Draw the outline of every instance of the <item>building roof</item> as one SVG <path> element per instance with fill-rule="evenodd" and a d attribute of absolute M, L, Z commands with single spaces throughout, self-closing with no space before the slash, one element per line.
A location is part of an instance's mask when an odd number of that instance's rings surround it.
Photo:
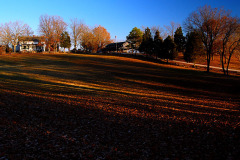
<path fill-rule="evenodd" d="M 116 43 L 111 43 L 106 46 L 103 50 L 106 51 L 115 51 L 117 48 L 117 50 L 128 49 L 127 45 L 128 47 L 128 42 L 118 42 Z"/>
<path fill-rule="evenodd" d="M 19 37 L 19 41 L 35 41 L 39 42 L 39 41 L 43 40 L 43 37 L 37 36 L 21 36 L 23 37 Z"/>
<path fill-rule="evenodd" d="M 115 43 L 111 43 L 106 46 L 106 48 L 111 47 L 109 48 L 113 47 L 116 47 L 116 45 L 120 47 L 122 47 L 124 43 L 127 43 L 125 42 L 119 42 Z"/>

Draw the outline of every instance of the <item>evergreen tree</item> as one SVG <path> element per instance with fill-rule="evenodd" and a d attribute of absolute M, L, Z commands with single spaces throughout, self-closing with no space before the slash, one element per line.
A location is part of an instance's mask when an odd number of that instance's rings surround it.
<path fill-rule="evenodd" d="M 186 41 L 184 35 L 183 37 L 182 29 L 180 26 L 175 32 L 174 37 L 174 41 L 176 45 L 176 50 L 179 52 L 183 52 L 185 48 L 185 45 Z"/>
<path fill-rule="evenodd" d="M 143 34 L 141 30 L 138 28 L 136 27 L 135 26 L 126 38 L 127 40 L 131 45 L 131 48 L 134 49 L 138 49 L 142 41 Z"/>
<path fill-rule="evenodd" d="M 184 53 L 184 60 L 187 62 L 194 62 L 202 56 L 204 55 L 204 47 L 200 36 L 202 36 L 196 31 L 192 31 L 194 32 L 191 32 L 187 34 L 186 51 Z"/>
<path fill-rule="evenodd" d="M 157 57 L 163 58 L 162 57 L 162 53 L 163 41 L 161 37 L 160 38 L 160 33 L 158 30 L 155 32 L 154 41 L 154 53 L 157 59 Z"/>
<path fill-rule="evenodd" d="M 65 52 L 65 48 L 70 48 L 71 46 L 71 42 L 70 37 L 68 33 L 68 31 L 67 33 L 66 31 L 62 33 L 60 39 L 60 46 L 64 48 L 64 52 Z"/>
<path fill-rule="evenodd" d="M 164 41 L 163 44 L 163 49 L 164 47 L 163 53 L 164 51 L 163 56 L 163 58 L 167 59 L 167 63 L 168 61 L 168 59 L 175 59 L 178 55 L 176 51 L 176 45 L 173 40 L 169 35 Z"/>
<path fill-rule="evenodd" d="M 153 50 L 154 46 L 153 41 L 150 29 L 147 27 L 145 30 L 144 34 L 143 35 L 143 39 L 141 44 L 139 48 L 139 49 L 141 52 L 145 52 L 146 54 L 151 56 L 154 52 L 154 48 Z"/>

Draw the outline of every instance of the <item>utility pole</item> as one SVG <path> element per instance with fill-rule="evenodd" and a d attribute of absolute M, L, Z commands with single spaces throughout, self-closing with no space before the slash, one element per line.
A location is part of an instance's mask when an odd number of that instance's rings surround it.
<path fill-rule="evenodd" d="M 116 54 L 117 52 L 117 36 L 115 36 L 116 49 Z"/>

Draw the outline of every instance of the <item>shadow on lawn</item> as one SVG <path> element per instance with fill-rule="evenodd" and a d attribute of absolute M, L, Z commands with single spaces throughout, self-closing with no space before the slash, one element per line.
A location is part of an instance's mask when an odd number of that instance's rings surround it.
<path fill-rule="evenodd" d="M 0 77 L 3 81 L 7 81 L 11 80 L 17 82 L 13 85 L 17 86 L 18 82 L 24 87 L 28 89 L 29 86 L 38 88 L 38 85 L 43 86 L 42 91 L 45 86 L 47 90 L 54 91 L 54 89 L 62 91 L 80 88 L 95 91 L 103 91 L 116 93 L 116 88 L 114 92 L 115 84 L 123 84 L 123 86 L 117 86 L 117 87 L 133 88 L 139 89 L 144 88 L 147 90 L 161 91 L 171 93 L 182 95 L 187 95 L 190 97 L 199 97 L 206 98 L 209 96 L 212 98 L 221 99 L 226 96 L 235 99 L 232 93 L 239 93 L 239 86 L 236 80 L 228 79 L 218 79 L 215 77 L 202 76 L 178 73 L 178 70 L 172 72 L 161 68 L 159 69 L 149 69 L 141 70 L 143 68 L 125 68 L 125 66 L 117 64 L 107 65 L 101 64 L 97 64 L 95 63 L 91 63 L 87 66 L 70 67 L 71 69 L 64 68 L 54 65 L 44 65 L 39 68 L 34 67 L 21 69 L 15 68 L 10 70 L 6 68 L 7 75 L 2 74 Z M 96 89 L 96 87 L 90 87 L 95 84 L 100 85 L 102 89 Z M 53 82 L 49 81 L 52 79 L 58 79 Z M 70 82 L 73 81 L 70 85 L 66 85 Z M 85 83 L 89 87 L 84 87 Z M 1 69 L 4 73 L 5 69 Z M 118 88 L 117 90 L 122 90 Z M 138 70 L 142 71 L 138 72 Z"/>
<path fill-rule="evenodd" d="M 68 157 L 68 159 L 166 159 L 232 159 L 237 158 L 239 144 L 239 112 L 237 108 L 239 101 L 239 81 L 238 77 L 229 78 L 216 74 L 208 74 L 192 71 L 168 68 L 160 64 L 123 57 L 114 56 L 98 57 L 98 55 L 46 55 L 40 56 L 20 58 L 22 67 L 17 66 L 12 68 L 4 67 L 0 68 L 0 114 L 0 142 L 0 160 L 2 155 L 10 159 L 60 159 Z"/>
<path fill-rule="evenodd" d="M 85 55 L 79 57 L 63 55 L 51 55 L 47 57 L 42 57 L 28 58 L 21 60 L 27 64 L 32 62 L 32 66 L 27 66 L 16 68 L 1 68 L 2 73 L 0 77 L 6 89 L 12 89 L 19 92 L 38 95 L 46 97 L 58 98 L 62 99 L 67 98 L 72 101 L 78 101 L 78 97 L 91 95 L 93 98 L 100 97 L 104 99 L 108 98 L 116 103 L 110 104 L 108 100 L 104 101 L 104 105 L 117 105 L 117 108 L 112 107 L 111 109 L 118 113 L 121 105 L 126 110 L 127 114 L 135 114 L 134 110 L 138 112 L 135 116 L 141 116 L 146 113 L 157 117 L 160 112 L 168 114 L 168 112 L 175 113 L 176 118 L 183 118 L 189 116 L 194 120 L 197 120 L 198 115 L 213 116 L 210 114 L 217 115 L 212 117 L 220 117 L 222 110 L 231 114 L 237 110 L 236 106 L 239 101 L 238 95 L 232 94 L 239 92 L 238 87 L 234 87 L 233 83 L 239 86 L 237 79 L 229 79 L 224 77 L 220 78 L 213 75 L 199 75 L 194 71 L 183 71 L 179 69 L 171 69 L 155 64 L 145 64 L 145 62 L 132 62 L 132 59 L 115 59 L 116 57 L 105 58 L 100 58 L 94 55 L 89 56 Z M 70 68 L 65 68 L 67 64 Z M 207 114 L 207 110 L 212 112 Z M 226 120 L 220 121 L 222 123 Z"/>
<path fill-rule="evenodd" d="M 1 111 L 0 122 L 1 144 L 0 149 L 4 153 L 0 155 L 12 159 L 30 159 L 34 157 L 38 159 L 60 159 L 67 156 L 69 159 L 76 158 L 96 159 L 100 157 L 107 159 L 115 158 L 120 159 L 140 159 L 144 158 L 151 159 L 171 158 L 172 159 L 181 158 L 185 159 L 189 158 L 194 159 L 223 158 L 227 159 L 230 153 L 232 158 L 237 158 L 237 149 L 239 146 L 236 136 L 231 135 L 235 132 L 230 128 L 223 129 L 216 126 L 208 126 L 200 122 L 194 123 L 168 118 L 174 115 L 174 113 L 163 113 L 167 116 L 159 119 L 139 117 L 129 114 L 119 114 L 116 112 L 112 112 L 111 108 L 105 109 L 100 109 L 95 105 L 103 105 L 107 106 L 102 99 L 96 99 L 96 104 L 86 97 L 85 99 L 78 99 L 79 104 L 69 103 L 66 101 L 53 100 L 50 98 L 42 98 L 29 95 L 17 94 L 11 91 L 7 92 L 1 91 Z M 203 121 L 206 117 L 200 117 Z M 116 105 L 114 102 L 110 105 Z"/>
<path fill-rule="evenodd" d="M 160 91 L 177 95 L 186 95 L 190 98 L 193 97 L 206 98 L 210 97 L 215 99 L 224 100 L 231 99 L 235 101 L 239 100 L 240 88 L 238 77 L 229 78 L 222 75 L 211 73 L 207 74 L 202 72 L 189 70 L 184 70 L 166 67 L 161 64 L 128 58 L 115 55 L 113 56 L 87 55 L 68 55 L 47 55 L 24 57 L 19 59 L 24 67 L 8 68 L 0 68 L 1 73 L 7 72 L 6 76 L 3 73 L 0 77 L 5 81 L 11 80 L 18 81 L 25 87 L 32 86 L 38 88 L 38 85 L 42 86 L 39 90 L 49 90 L 55 93 L 62 91 L 64 94 L 65 90 L 69 91 L 80 88 L 94 91 L 104 91 L 116 93 L 116 90 L 120 90 L 124 88 L 128 90 L 134 89 L 139 89 L 139 92 L 143 92 L 149 90 L 155 92 Z M 94 85 L 101 85 L 98 87 L 90 87 Z M 23 85 L 25 81 L 28 85 Z M 55 81 L 49 81 L 53 79 Z M 55 89 L 58 92 L 54 92 Z"/>

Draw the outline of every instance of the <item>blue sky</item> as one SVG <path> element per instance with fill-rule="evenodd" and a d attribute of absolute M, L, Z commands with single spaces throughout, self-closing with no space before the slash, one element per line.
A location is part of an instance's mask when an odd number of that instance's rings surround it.
<path fill-rule="evenodd" d="M 124 40 L 134 26 L 140 28 L 143 26 L 147 27 L 156 26 L 164 27 L 164 25 L 170 25 L 170 22 L 173 21 L 182 24 L 189 14 L 194 11 L 199 7 L 207 4 L 213 7 L 223 7 L 227 10 L 231 10 L 233 16 L 240 16 L 240 4 L 239 0 L 20 0 L 1 0 L 0 11 L 0 23 L 4 23 L 6 22 L 20 20 L 29 25 L 33 29 L 35 34 L 38 34 L 39 17 L 44 14 L 61 16 L 69 24 L 70 19 L 77 18 L 83 21 L 88 25 L 93 27 L 97 25 L 103 25 L 110 33 L 112 38 L 117 37 L 118 41 Z"/>

